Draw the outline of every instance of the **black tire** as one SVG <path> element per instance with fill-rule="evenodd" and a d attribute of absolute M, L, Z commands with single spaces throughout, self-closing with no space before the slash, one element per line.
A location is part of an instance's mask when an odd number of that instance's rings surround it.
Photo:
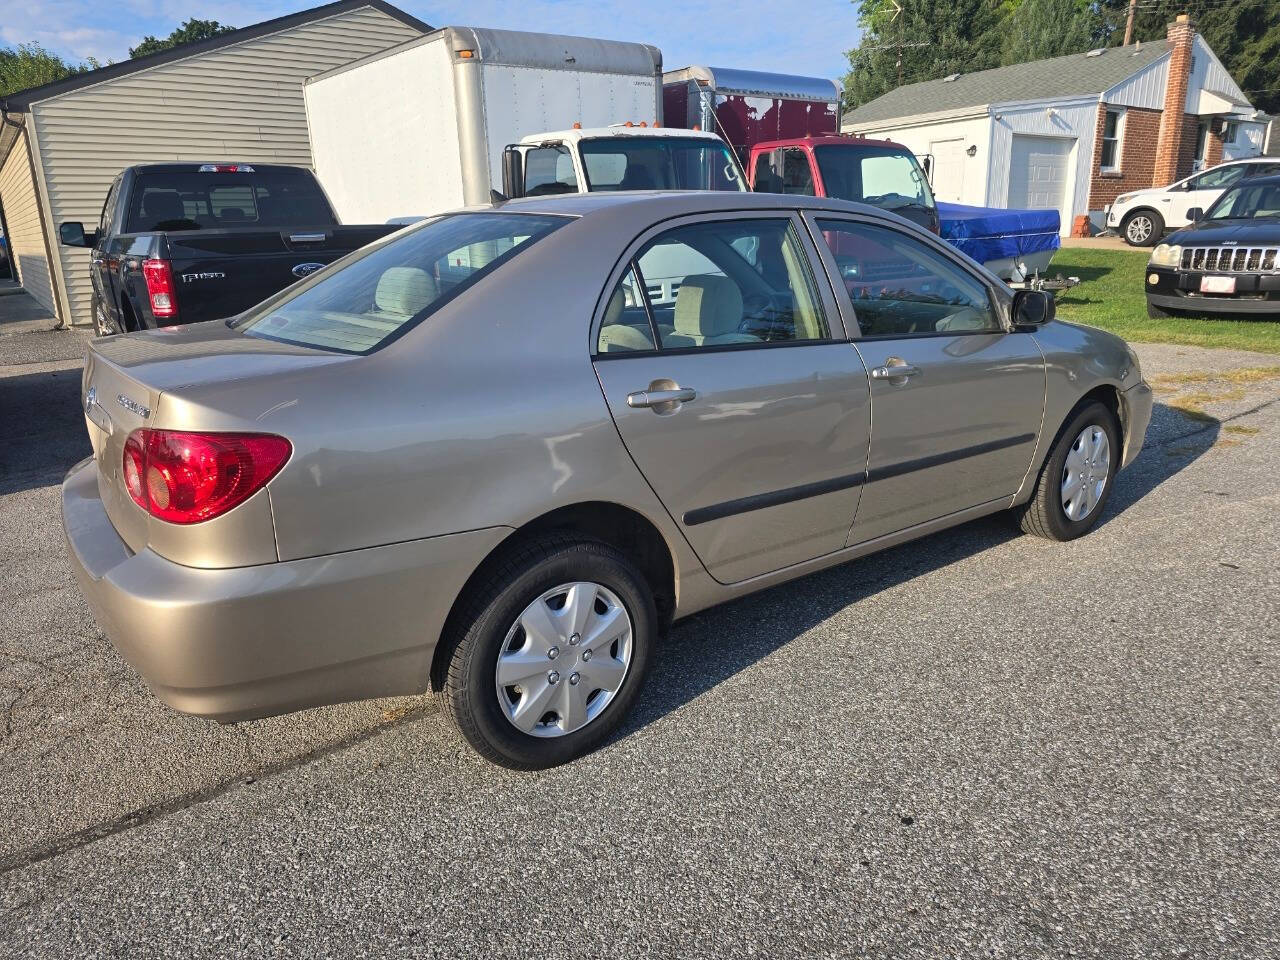
<path fill-rule="evenodd" d="M 1027 503 L 1014 509 L 1014 515 L 1024 532 L 1059 542 L 1069 541 L 1084 535 L 1097 523 L 1109 499 L 1122 455 L 1118 425 L 1112 412 L 1100 402 L 1090 401 L 1074 411 L 1060 430 L 1038 477 L 1033 495 Z M 1100 428 L 1106 433 L 1110 452 L 1106 483 L 1095 507 L 1078 521 L 1070 519 L 1063 508 L 1061 488 L 1067 456 L 1078 437 L 1090 424 Z"/>
<path fill-rule="evenodd" d="M 601 746 L 630 710 L 643 685 L 659 634 L 659 622 L 651 589 L 641 571 L 621 552 L 603 543 L 553 535 L 515 548 L 468 596 L 442 642 L 448 643 L 440 702 L 464 739 L 484 758 L 511 769 L 536 770 L 566 763 Z M 632 621 L 632 656 L 622 684 L 602 711 L 578 730 L 553 737 L 538 737 L 518 729 L 503 711 L 495 684 L 495 670 L 509 631 L 527 607 L 550 589 L 582 580 L 603 585 L 619 599 Z"/>
<path fill-rule="evenodd" d="M 1155 305 L 1148 300 L 1146 305 L 1148 317 L 1152 319 L 1163 319 L 1178 316 L 1176 312 L 1169 310 L 1163 308 Z"/>
<path fill-rule="evenodd" d="M 1164 234 L 1164 222 L 1160 214 L 1150 209 L 1141 209 L 1129 213 L 1124 218 L 1121 225 L 1121 235 L 1127 244 L 1131 246 L 1147 247 L 1156 245 Z M 1136 238 L 1131 237 L 1131 229 Z"/>

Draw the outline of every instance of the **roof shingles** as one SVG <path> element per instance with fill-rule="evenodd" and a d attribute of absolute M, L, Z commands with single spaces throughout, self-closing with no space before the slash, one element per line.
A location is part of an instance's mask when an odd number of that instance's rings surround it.
<path fill-rule="evenodd" d="M 1107 49 L 1093 57 L 1083 53 L 1013 65 L 960 75 L 955 81 L 931 80 L 898 87 L 844 115 L 841 120 L 842 128 L 856 132 L 859 125 L 921 115 L 940 113 L 997 103 L 1042 100 L 1097 95 L 1115 86 L 1166 55 L 1170 49 L 1166 40 Z"/>

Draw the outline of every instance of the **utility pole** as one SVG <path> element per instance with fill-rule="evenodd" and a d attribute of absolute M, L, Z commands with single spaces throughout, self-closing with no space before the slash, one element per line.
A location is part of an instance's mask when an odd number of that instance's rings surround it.
<path fill-rule="evenodd" d="M 901 5 L 896 0 L 892 0 L 894 7 L 894 14 L 890 22 L 898 21 L 899 28 L 897 38 L 896 60 L 897 74 L 897 85 L 902 87 L 902 79 L 903 67 L 902 54 L 903 26 L 900 17 L 902 10 Z"/>
<path fill-rule="evenodd" d="M 1129 0 L 1127 19 L 1125 33 L 1123 42 L 1125 46 L 1131 44 L 1137 4 L 1137 0 Z"/>

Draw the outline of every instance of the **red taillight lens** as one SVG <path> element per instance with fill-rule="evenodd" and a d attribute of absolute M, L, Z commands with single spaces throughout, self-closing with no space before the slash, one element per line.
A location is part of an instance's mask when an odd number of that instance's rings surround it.
<path fill-rule="evenodd" d="M 162 259 L 146 259 L 141 266 L 152 311 L 155 316 L 161 318 L 174 317 L 177 313 L 177 307 L 174 280 L 170 262 Z"/>
<path fill-rule="evenodd" d="M 133 432 L 125 443 L 123 468 L 125 486 L 133 500 L 157 518 L 176 524 L 190 524 L 209 520 L 234 508 L 264 486 L 283 466 L 293 451 L 288 439 L 274 435 L 242 433 L 197 433 L 144 428 Z"/>

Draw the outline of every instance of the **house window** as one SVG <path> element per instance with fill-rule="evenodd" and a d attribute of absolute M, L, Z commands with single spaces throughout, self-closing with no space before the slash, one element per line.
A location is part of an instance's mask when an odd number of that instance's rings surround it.
<path fill-rule="evenodd" d="M 1202 120 L 1197 124 L 1196 139 L 1193 163 L 1193 169 L 1197 171 L 1204 169 L 1206 165 L 1207 153 L 1207 142 L 1208 124 Z"/>
<path fill-rule="evenodd" d="M 1225 123 L 1221 136 L 1223 144 L 1233 144 L 1236 142 L 1239 126 L 1238 122 L 1230 121 Z"/>
<path fill-rule="evenodd" d="M 1107 109 L 1105 115 L 1103 129 L 1100 168 L 1104 171 L 1115 171 L 1119 169 L 1122 155 L 1121 146 L 1125 115 L 1123 110 Z"/>

